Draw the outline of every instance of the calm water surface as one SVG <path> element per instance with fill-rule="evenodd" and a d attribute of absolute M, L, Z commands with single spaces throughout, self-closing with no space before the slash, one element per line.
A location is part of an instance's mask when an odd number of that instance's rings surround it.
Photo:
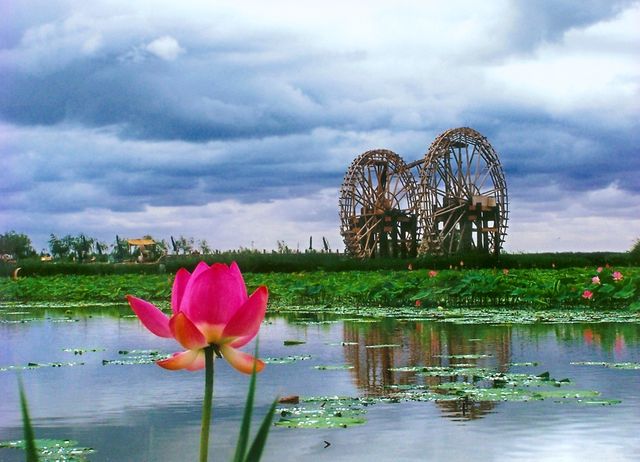
<path fill-rule="evenodd" d="M 378 396 L 387 393 L 390 385 L 435 384 L 455 379 L 418 376 L 414 373 L 389 371 L 393 367 L 446 365 L 463 362 L 504 371 L 537 374 L 548 371 L 553 378 L 570 378 L 569 388 L 600 391 L 602 398 L 623 400 L 617 405 L 587 405 L 574 401 L 482 402 L 463 407 L 461 402 L 408 402 L 375 404 L 367 408 L 365 425 L 333 429 L 294 429 L 273 427 L 263 461 L 365 461 L 375 457 L 377 461 L 597 461 L 640 461 L 640 371 L 570 364 L 577 361 L 640 362 L 640 323 L 580 324 L 460 325 L 444 322 L 381 320 L 339 320 L 317 323 L 315 318 L 271 317 L 260 331 L 260 356 L 276 358 L 292 355 L 311 355 L 310 359 L 284 364 L 270 364 L 259 376 L 256 414 L 261 418 L 274 396 Z M 0 367 L 53 362 L 83 362 L 75 367 L 45 367 L 21 371 L 37 437 L 71 439 L 97 451 L 88 458 L 93 462 L 159 461 L 178 462 L 197 459 L 203 379 L 203 372 L 170 372 L 153 365 L 103 365 L 103 360 L 125 359 L 118 351 L 155 349 L 168 353 L 178 350 L 174 341 L 153 336 L 135 318 L 119 316 L 117 309 L 97 311 L 92 315 L 55 309 L 40 310 L 38 319 L 22 323 L 13 321 L 34 317 L 6 307 L 0 315 Z M 233 370 L 223 361 L 216 361 L 212 460 L 229 460 L 233 452 L 249 378 Z M 0 372 L 0 440 L 20 439 L 22 434 L 15 370 Z M 0 448 L 0 461 L 23 461 L 23 452 Z M 62 350 L 72 348 L 105 350 L 77 355 Z M 449 355 L 482 354 L 478 359 L 453 359 Z M 317 370 L 317 365 L 352 367 L 338 370 Z M 302 340 L 304 344 L 284 347 L 283 340 Z M 511 366 L 523 362 L 537 362 L 538 366 Z M 399 345 L 385 348 L 365 348 L 382 344 Z"/>

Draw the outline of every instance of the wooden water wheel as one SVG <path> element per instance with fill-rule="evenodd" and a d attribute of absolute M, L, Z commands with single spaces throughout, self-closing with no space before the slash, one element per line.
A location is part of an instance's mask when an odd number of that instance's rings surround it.
<path fill-rule="evenodd" d="M 424 232 L 419 253 L 446 254 L 476 250 L 488 253 L 498 254 L 506 235 L 508 215 L 508 204 L 507 189 L 502 168 L 497 154 L 484 136 L 470 128 L 457 128 L 446 131 L 437 137 L 431 145 L 420 168 L 420 188 L 423 202 L 421 215 L 423 220 Z"/>
<path fill-rule="evenodd" d="M 417 189 L 415 179 L 409 168 L 397 153 L 387 150 L 379 149 L 363 153 L 353 161 L 346 174 L 341 188 L 339 202 L 342 234 L 347 252 L 359 257 L 392 256 L 406 257 L 416 255 L 420 236 L 418 213 L 419 201 L 416 195 Z"/>

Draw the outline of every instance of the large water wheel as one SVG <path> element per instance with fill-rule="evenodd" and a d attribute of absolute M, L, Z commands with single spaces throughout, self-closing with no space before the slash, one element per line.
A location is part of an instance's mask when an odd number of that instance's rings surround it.
<path fill-rule="evenodd" d="M 354 160 L 345 175 L 341 189 L 339 202 L 342 234 L 347 252 L 359 257 L 392 256 L 406 257 L 416 255 L 420 237 L 418 214 L 419 201 L 416 195 L 417 188 L 414 177 L 404 161 L 392 151 L 380 149 L 363 153 Z"/>
<path fill-rule="evenodd" d="M 470 128 L 456 128 L 444 132 L 435 139 L 425 156 L 420 169 L 420 186 L 423 203 L 422 212 L 424 228 L 424 233 L 419 253 L 442 254 L 451 254 L 475 249 L 487 253 L 498 254 L 506 234 L 508 215 L 507 189 L 502 168 L 497 154 L 484 136 Z"/>

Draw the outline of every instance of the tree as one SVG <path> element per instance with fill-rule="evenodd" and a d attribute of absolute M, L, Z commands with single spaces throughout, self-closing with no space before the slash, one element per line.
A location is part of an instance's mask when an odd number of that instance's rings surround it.
<path fill-rule="evenodd" d="M 88 237 L 81 233 L 81 234 L 76 237 L 67 236 L 64 238 L 69 238 L 70 247 L 74 254 L 77 261 L 82 262 L 86 260 L 90 256 L 95 240 L 94 238 Z"/>
<path fill-rule="evenodd" d="M 27 235 L 15 232 L 13 230 L 0 235 L 0 254 L 7 254 L 16 259 L 25 258 L 36 255 L 36 253 L 32 246 L 31 240 Z"/>
<path fill-rule="evenodd" d="M 118 235 L 116 235 L 116 240 L 115 244 L 111 253 L 111 260 L 117 262 L 121 262 L 129 257 L 129 249 L 128 244 L 126 239 L 120 239 Z"/>
<path fill-rule="evenodd" d="M 70 236 L 68 235 L 62 238 L 58 238 L 55 234 L 51 234 L 48 242 L 51 254 L 54 258 L 61 259 L 65 259 L 69 257 L 71 245 Z"/>
<path fill-rule="evenodd" d="M 630 251 L 631 257 L 633 262 L 640 263 L 640 238 L 638 238 L 634 243 Z"/>
<path fill-rule="evenodd" d="M 200 241 L 199 242 L 199 246 L 201 254 L 206 255 L 208 255 L 212 254 L 212 250 L 205 239 L 204 239 Z"/>
<path fill-rule="evenodd" d="M 193 238 L 188 238 L 188 239 L 181 235 L 177 240 L 173 240 L 173 244 L 174 250 L 177 254 L 187 255 L 192 253 L 193 249 L 195 243 Z"/>

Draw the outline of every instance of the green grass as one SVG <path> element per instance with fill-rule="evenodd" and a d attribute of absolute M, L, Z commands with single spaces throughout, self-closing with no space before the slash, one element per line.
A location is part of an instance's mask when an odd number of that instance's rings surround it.
<path fill-rule="evenodd" d="M 314 253 L 292 253 L 288 254 L 248 252 L 226 252 L 213 255 L 201 256 L 173 256 L 163 258 L 160 262 L 147 264 L 127 263 L 86 263 L 64 262 L 41 262 L 36 259 L 29 259 L 10 264 L 0 262 L 0 276 L 11 276 L 16 267 L 20 267 L 20 276 L 48 276 L 60 274 L 91 275 L 120 274 L 150 274 L 175 273 L 181 266 L 192 270 L 199 261 L 230 263 L 235 260 L 245 272 L 257 273 L 315 271 L 339 272 L 346 271 L 403 270 L 410 264 L 416 269 L 446 269 L 459 267 L 462 260 L 465 268 L 559 268 L 603 266 L 608 264 L 620 267 L 633 266 L 640 266 L 640 257 L 630 252 L 619 253 L 611 252 L 572 253 L 503 254 L 498 257 L 474 253 L 451 256 L 428 256 L 412 259 L 358 259 L 340 254 Z"/>
<path fill-rule="evenodd" d="M 251 273 L 241 266 L 250 292 L 260 285 L 266 285 L 269 289 L 271 302 L 292 305 L 335 305 L 400 306 L 415 305 L 418 300 L 424 306 L 515 306 L 545 308 L 573 306 L 640 309 L 640 267 L 606 268 L 600 273 L 601 285 L 593 284 L 591 278 L 597 274 L 596 267 L 557 269 L 512 269 L 507 273 L 497 269 L 440 270 L 433 278 L 426 269 L 413 270 L 343 271 L 324 271 L 277 273 Z M 132 294 L 144 299 L 167 302 L 170 298 L 173 274 L 122 274 L 105 276 L 91 275 L 65 275 L 21 277 L 16 280 L 8 278 L 0 279 L 0 301 L 85 302 L 124 302 L 125 294 Z M 614 268 L 625 275 L 621 281 L 613 281 Z M 589 301 L 581 296 L 586 289 L 594 293 Z"/>

